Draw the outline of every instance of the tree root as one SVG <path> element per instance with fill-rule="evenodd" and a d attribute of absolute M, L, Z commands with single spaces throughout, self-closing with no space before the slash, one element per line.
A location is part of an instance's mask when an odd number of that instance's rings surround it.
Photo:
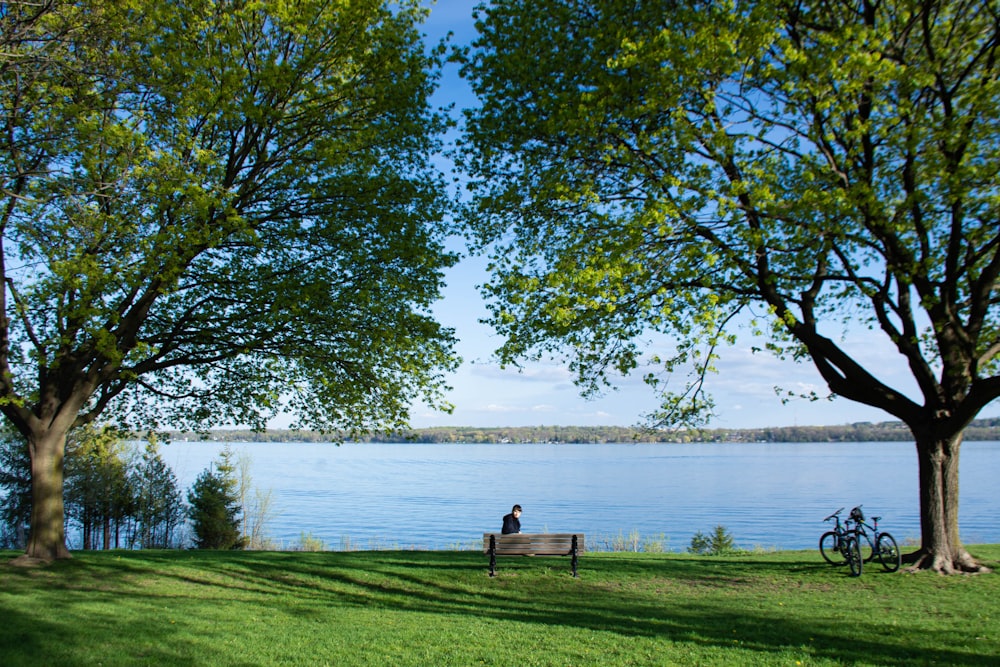
<path fill-rule="evenodd" d="M 8 561 L 8 565 L 15 567 L 32 568 L 52 564 L 52 559 L 46 559 L 34 557 L 27 554 L 23 554 Z"/>
<path fill-rule="evenodd" d="M 992 570 L 981 564 L 963 548 L 952 554 L 941 554 L 922 549 L 903 557 L 903 562 L 908 565 L 907 572 L 913 572 L 927 570 L 936 572 L 943 575 L 960 574 L 979 574 L 988 573 Z"/>
<path fill-rule="evenodd" d="M 73 558 L 72 554 L 64 545 L 61 549 L 55 549 L 55 553 L 51 554 L 36 555 L 31 553 L 30 548 L 27 552 L 8 561 L 8 564 L 14 567 L 38 567 L 50 564 L 58 560 L 67 560 Z"/>

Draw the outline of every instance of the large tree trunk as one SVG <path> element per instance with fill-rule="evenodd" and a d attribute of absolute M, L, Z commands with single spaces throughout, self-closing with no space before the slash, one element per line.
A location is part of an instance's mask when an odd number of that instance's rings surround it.
<path fill-rule="evenodd" d="M 27 558 L 49 561 L 64 558 L 72 558 L 65 541 L 63 486 L 64 474 L 63 468 L 66 433 L 51 429 L 40 434 L 29 436 L 32 476 L 32 508 L 29 537 L 26 553 Z"/>
<path fill-rule="evenodd" d="M 947 438 L 916 434 L 916 444 L 919 466 L 921 525 L 921 549 L 907 556 L 905 560 L 920 569 L 930 569 L 943 573 L 988 571 L 972 557 L 961 543 L 958 524 L 959 500 L 959 454 L 962 437 L 962 432 Z"/>

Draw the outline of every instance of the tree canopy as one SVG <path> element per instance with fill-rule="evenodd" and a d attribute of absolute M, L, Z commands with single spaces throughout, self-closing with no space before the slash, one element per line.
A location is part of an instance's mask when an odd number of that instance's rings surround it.
<path fill-rule="evenodd" d="M 30 442 L 35 483 L 33 536 L 46 546 L 28 546 L 37 556 L 65 555 L 59 541 L 62 442 L 72 426 L 112 416 L 131 425 L 232 423 L 261 427 L 280 410 L 295 415 L 301 425 L 361 431 L 402 426 L 415 399 L 443 408 L 444 373 L 455 366 L 453 333 L 431 318 L 430 306 L 439 295 L 443 272 L 456 258 L 444 250 L 446 197 L 441 175 L 431 163 L 447 118 L 427 105 L 439 69 L 439 51 L 425 48 L 417 28 L 426 11 L 415 1 L 330 3 L 319 0 L 229 0 L 85 2 L 5 3 L 0 20 L 0 240 L 0 411 Z"/>
<path fill-rule="evenodd" d="M 156 409 L 174 408 L 172 417 L 257 423 L 285 398 L 312 422 L 365 425 L 398 420 L 415 391 L 440 386 L 437 370 L 449 364 L 450 336 L 426 315 L 451 258 L 441 250 L 441 181 L 427 161 L 443 119 L 427 112 L 426 99 L 434 82 L 414 25 L 420 15 L 414 4 L 394 13 L 377 1 L 340 5 L 302 0 L 290 3 L 209 2 L 57 4 L 21 57 L 39 62 L 30 82 L 14 64 L 5 85 L 6 137 L 14 137 L 3 153 L 6 205 L 4 232 L 5 323 L 4 394 L 16 422 L 41 395 L 63 393 L 79 382 L 91 388 L 80 419 L 92 418 L 117 397 L 142 408 L 157 396 Z M 39 41 L 65 24 L 68 35 L 51 44 Z"/>
<path fill-rule="evenodd" d="M 646 378 L 663 393 L 663 409 L 654 421 L 695 423 L 714 407 L 703 383 L 723 342 L 731 341 L 733 318 L 750 311 L 767 349 L 787 359 L 811 361 L 833 394 L 882 409 L 905 423 L 914 434 L 920 455 L 924 552 L 936 568 L 972 567 L 957 537 L 957 461 L 962 429 L 1000 393 L 997 277 L 1000 272 L 1000 124 L 1000 18 L 996 4 L 987 1 L 869 0 L 641 1 L 515 0 L 488 4 L 480 9 L 480 36 L 466 56 L 464 69 L 482 105 L 468 111 L 463 153 L 473 198 L 465 217 L 478 242 L 492 253 L 491 322 L 506 338 L 499 357 L 506 362 L 566 350 L 584 388 L 595 390 L 612 372 L 633 372 L 643 361 L 641 339 L 653 331 L 676 337 L 677 350 Z M 890 386 L 880 366 L 864 367 L 850 340 L 859 327 L 883 333 L 917 388 Z M 678 391 L 669 374 L 694 364 L 694 378 Z"/>

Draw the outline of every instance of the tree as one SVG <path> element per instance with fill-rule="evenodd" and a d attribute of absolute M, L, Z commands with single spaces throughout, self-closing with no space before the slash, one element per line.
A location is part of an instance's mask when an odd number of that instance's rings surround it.
<path fill-rule="evenodd" d="M 739 550 L 732 535 L 723 525 L 717 525 L 711 534 L 707 536 L 699 530 L 692 538 L 688 548 L 689 553 L 704 555 L 727 555 Z"/>
<path fill-rule="evenodd" d="M 135 526 L 130 545 L 138 544 L 139 548 L 169 548 L 175 544 L 175 531 L 182 523 L 184 516 L 184 509 L 181 493 L 176 476 L 163 460 L 160 454 L 156 435 L 151 433 L 148 438 L 139 465 L 133 468 L 131 485 L 135 492 Z"/>
<path fill-rule="evenodd" d="M 452 331 L 436 324 L 429 311 L 454 256 L 443 250 L 445 187 L 431 161 L 445 117 L 427 106 L 441 56 L 424 50 L 417 27 L 425 12 L 416 0 L 331 3 L 315 0 L 225 0 L 7 3 L 0 17 L 0 263 L 0 412 L 27 440 L 32 462 L 32 513 L 28 558 L 68 558 L 63 525 L 63 457 L 68 430 L 110 414 L 127 426 L 240 424 L 261 428 L 280 410 L 297 416 L 297 425 L 357 432 L 402 427 L 417 398 L 443 410 L 444 374 L 456 366 Z"/>
<path fill-rule="evenodd" d="M 67 439 L 65 463 L 65 502 L 67 516 L 79 525 L 83 549 L 108 549 L 121 547 L 122 534 L 135 510 L 135 494 L 130 473 L 130 463 L 126 444 L 117 432 L 109 428 L 98 428 L 90 423 L 74 430 Z"/>
<path fill-rule="evenodd" d="M 150 435 L 142 453 L 113 430 L 86 425 L 76 429 L 68 435 L 65 462 L 65 507 L 70 525 L 78 529 L 82 549 L 134 548 L 168 548 L 176 545 L 175 532 L 185 517 L 182 497 L 174 474 L 160 456 L 155 435 Z M 8 490 L 0 511 L 2 544 L 23 548 L 31 513 L 30 457 L 23 436 L 10 432 L 0 444 L 0 487 Z"/>
<path fill-rule="evenodd" d="M 30 457 L 25 439 L 8 427 L 0 429 L 0 489 L 3 493 L 0 497 L 0 548 L 25 548 L 31 511 Z"/>
<path fill-rule="evenodd" d="M 195 535 L 196 549 L 241 549 L 244 545 L 244 540 L 241 536 L 240 501 L 232 451 L 227 445 L 212 468 L 206 469 L 199 475 L 188 494 L 189 514 Z"/>
<path fill-rule="evenodd" d="M 264 530 L 271 517 L 272 509 L 272 489 L 263 490 L 254 486 L 251 473 L 252 457 L 244 451 L 236 459 L 235 465 L 237 482 L 237 495 L 242 519 L 240 536 L 245 548 L 255 550 L 267 549 L 272 546 L 272 542 L 265 536 Z"/>
<path fill-rule="evenodd" d="M 653 423 L 694 422 L 714 409 L 704 383 L 721 346 L 736 334 L 732 326 L 749 312 L 768 349 L 786 360 L 811 360 L 833 395 L 882 409 L 906 424 L 916 442 L 920 483 L 921 546 L 913 561 L 943 572 L 980 568 L 958 539 L 958 467 L 963 428 L 1000 393 L 997 277 L 1000 270 L 1000 218 L 998 214 L 1000 19 L 995 2 L 922 0 L 764 0 L 736 2 L 513 0 L 485 7 L 463 69 L 482 105 L 469 111 L 461 154 L 473 197 L 465 217 L 481 249 L 492 247 L 491 322 L 507 339 L 498 355 L 504 363 L 566 351 L 585 391 L 601 390 L 614 372 L 630 373 L 642 362 L 640 339 L 653 331 L 677 337 L 677 352 L 646 378 L 664 397 Z M 897 355 L 866 368 L 851 335 L 861 328 L 882 333 Z M 890 386 L 882 371 L 897 360 L 915 386 Z M 686 387 L 666 386 L 671 372 L 686 367 L 696 369 Z"/>

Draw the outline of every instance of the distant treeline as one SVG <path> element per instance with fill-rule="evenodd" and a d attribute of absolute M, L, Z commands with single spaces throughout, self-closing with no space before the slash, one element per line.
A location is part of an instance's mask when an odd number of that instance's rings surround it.
<path fill-rule="evenodd" d="M 349 438 L 345 434 L 292 430 L 271 430 L 264 432 L 245 430 L 217 430 L 202 434 L 175 432 L 165 434 L 171 439 L 274 442 L 333 442 L 350 441 L 396 443 L 649 443 L 766 442 L 772 443 L 825 442 L 912 441 L 912 435 L 901 422 L 859 422 L 837 426 L 797 426 L 750 429 L 713 429 L 661 430 L 608 426 L 539 426 L 482 428 L 478 427 L 441 427 Z M 965 441 L 1000 440 L 1000 418 L 975 420 L 965 431 Z"/>

